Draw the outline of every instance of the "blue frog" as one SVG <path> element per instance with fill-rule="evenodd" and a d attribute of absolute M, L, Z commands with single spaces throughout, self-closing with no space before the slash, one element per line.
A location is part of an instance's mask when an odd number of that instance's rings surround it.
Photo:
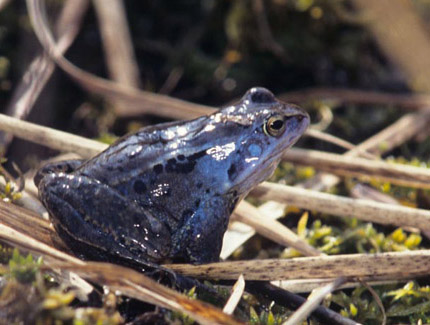
<path fill-rule="evenodd" d="M 270 176 L 279 162 L 284 151 L 298 140 L 309 125 L 309 115 L 297 106 L 277 100 L 271 92 L 263 88 L 251 88 L 238 103 L 224 108 L 212 114 L 189 121 L 166 123 L 147 127 L 122 138 L 95 157 L 86 161 L 66 161 L 45 166 L 36 175 L 35 182 L 39 190 L 39 197 L 49 212 L 52 221 L 58 233 L 73 251 L 86 258 L 116 262 L 122 260 L 144 264 L 149 263 L 160 263 L 167 260 L 188 262 L 196 264 L 218 261 L 229 218 L 237 203 L 255 186 Z"/>

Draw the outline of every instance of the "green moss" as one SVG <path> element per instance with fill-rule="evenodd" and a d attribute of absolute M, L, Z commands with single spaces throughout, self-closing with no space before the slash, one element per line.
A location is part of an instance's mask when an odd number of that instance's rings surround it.
<path fill-rule="evenodd" d="M 14 249 L 11 255 L 7 250 L 9 258 L 2 267 L 0 286 L 0 306 L 7 306 L 6 310 L 0 311 L 0 318 L 7 321 L 11 324 L 19 323 L 38 324 L 42 325 L 49 324 L 68 324 L 73 325 L 80 324 L 84 325 L 97 324 L 110 325 L 123 324 L 123 319 L 117 311 L 107 307 L 98 308 L 86 307 L 75 308 L 74 304 L 77 300 L 77 296 L 74 290 L 58 282 L 49 274 L 41 271 L 40 267 L 43 262 L 41 258 L 36 259 L 30 254 L 24 255 L 20 253 L 18 249 Z"/>

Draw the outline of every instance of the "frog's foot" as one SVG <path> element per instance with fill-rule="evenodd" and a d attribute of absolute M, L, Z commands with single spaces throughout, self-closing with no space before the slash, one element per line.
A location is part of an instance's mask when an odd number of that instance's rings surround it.
<path fill-rule="evenodd" d="M 49 163 L 45 165 L 37 171 L 36 175 L 34 177 L 34 182 L 37 188 L 39 184 L 43 177 L 50 174 L 57 173 L 64 173 L 68 174 L 74 171 L 77 167 L 81 166 L 84 161 L 84 160 L 79 159 L 76 159 L 72 160 L 68 160 L 50 163 Z"/>
<path fill-rule="evenodd" d="M 123 259 L 146 265 L 148 261 L 157 262 L 169 255 L 171 243 L 170 233 L 165 225 L 135 202 L 126 198 L 114 189 L 94 179 L 85 176 L 60 174 L 48 174 L 39 183 L 39 195 L 50 214 L 54 225 L 60 235 L 73 250 L 84 255 L 89 259 L 116 261 Z"/>

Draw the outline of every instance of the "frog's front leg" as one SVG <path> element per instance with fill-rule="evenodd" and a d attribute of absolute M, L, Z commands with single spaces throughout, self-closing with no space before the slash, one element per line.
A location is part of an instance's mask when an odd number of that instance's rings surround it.
<path fill-rule="evenodd" d="M 198 264 L 218 262 L 222 246 L 223 238 L 225 232 L 228 224 L 229 216 L 234 207 L 229 205 L 229 201 L 219 197 L 214 197 L 204 202 L 202 202 L 197 210 L 193 212 L 185 223 L 175 234 L 172 239 L 173 245 L 173 250 L 177 256 L 181 256 L 191 263 Z"/>
<path fill-rule="evenodd" d="M 145 264 L 149 262 L 158 262 L 170 254 L 170 233 L 164 224 L 135 202 L 125 197 L 113 188 L 94 179 L 78 174 L 55 173 L 47 175 L 40 180 L 39 187 L 39 196 L 48 210 L 55 227 L 62 237 L 73 250 L 82 254 L 89 259 L 116 261 L 119 259 Z"/>

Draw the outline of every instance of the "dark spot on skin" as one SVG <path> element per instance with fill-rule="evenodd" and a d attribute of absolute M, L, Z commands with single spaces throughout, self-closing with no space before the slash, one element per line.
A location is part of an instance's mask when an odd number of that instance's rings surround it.
<path fill-rule="evenodd" d="M 181 154 L 182 155 L 178 155 L 177 158 L 180 162 L 181 161 L 185 160 L 185 156 Z"/>
<path fill-rule="evenodd" d="M 230 180 L 232 180 L 232 179 L 236 172 L 236 168 L 235 164 L 231 164 L 228 170 L 228 175 Z"/>
<path fill-rule="evenodd" d="M 162 164 L 158 164 L 154 166 L 153 169 L 156 174 L 159 174 L 163 172 L 163 166 Z"/>
<path fill-rule="evenodd" d="M 74 171 L 76 169 L 74 167 L 68 164 L 66 169 L 66 173 L 70 173 Z"/>
<path fill-rule="evenodd" d="M 199 189 L 201 189 L 203 185 L 204 184 L 200 182 L 196 184 L 196 187 Z"/>
<path fill-rule="evenodd" d="M 202 151 L 195 153 L 187 157 L 186 158 L 190 161 L 195 161 L 205 156 L 206 154 L 206 150 L 202 150 Z"/>
<path fill-rule="evenodd" d="M 196 164 L 196 162 L 195 161 L 191 161 L 183 163 L 179 163 L 174 159 L 169 159 L 165 167 L 166 172 L 184 173 L 185 174 L 190 173 L 194 168 Z"/>
<path fill-rule="evenodd" d="M 268 92 L 269 91 L 258 90 L 251 94 L 251 101 L 254 103 L 271 103 L 275 102 L 275 99 L 272 93 Z"/>
<path fill-rule="evenodd" d="M 134 191 L 138 194 L 142 194 L 143 193 L 147 190 L 146 186 L 143 181 L 139 180 L 136 180 L 134 183 L 133 187 Z"/>
<path fill-rule="evenodd" d="M 169 159 L 166 164 L 165 167 L 166 172 L 174 172 L 176 167 L 176 160 L 174 159 Z"/>
<path fill-rule="evenodd" d="M 108 166 L 105 168 L 109 171 L 113 171 L 114 169 L 114 167 L 112 166 Z"/>
<path fill-rule="evenodd" d="M 210 193 L 210 189 L 208 187 L 205 192 L 208 194 Z"/>
<path fill-rule="evenodd" d="M 119 172 L 124 172 L 124 168 L 122 166 L 118 166 L 117 169 Z"/>
<path fill-rule="evenodd" d="M 198 208 L 200 204 L 201 200 L 199 199 L 198 198 L 195 202 L 196 209 L 197 208 Z"/>
<path fill-rule="evenodd" d="M 178 164 L 177 167 L 177 172 L 182 173 L 189 173 L 193 171 L 195 166 L 195 162 L 191 162 L 183 164 Z"/>

